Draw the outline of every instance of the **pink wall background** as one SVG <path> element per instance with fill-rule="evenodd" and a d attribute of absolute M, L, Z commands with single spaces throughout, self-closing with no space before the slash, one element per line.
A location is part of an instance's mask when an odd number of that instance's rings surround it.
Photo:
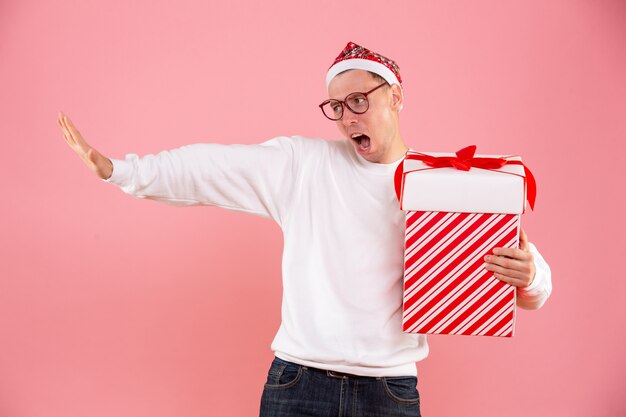
<path fill-rule="evenodd" d="M 554 292 L 541 311 L 518 311 L 516 334 L 511 340 L 446 336 L 430 337 L 431 355 L 417 366 L 424 416 L 625 416 L 625 275 L 624 170 L 626 145 L 626 3 L 622 1 L 395 1 L 390 6 L 378 1 L 267 2 L 2 0 L 0 6 L 0 121 L 2 128 L 0 246 L 0 417 L 165 416 L 255 416 L 272 354 L 269 347 L 280 322 L 282 235 L 271 220 L 215 208 L 181 208 L 135 199 L 92 176 L 66 145 L 55 119 L 59 110 L 69 115 L 88 141 L 110 157 L 121 158 L 128 152 L 151 153 L 193 142 L 257 143 L 275 136 L 296 134 L 338 138 L 334 125 L 324 119 L 316 105 L 326 97 L 323 75 L 349 39 L 389 56 L 399 63 L 405 83 L 405 107 L 401 116 L 402 132 L 411 147 L 422 150 L 450 151 L 475 143 L 481 153 L 521 153 L 540 182 L 536 212 L 523 215 L 524 228 L 552 267 Z"/>

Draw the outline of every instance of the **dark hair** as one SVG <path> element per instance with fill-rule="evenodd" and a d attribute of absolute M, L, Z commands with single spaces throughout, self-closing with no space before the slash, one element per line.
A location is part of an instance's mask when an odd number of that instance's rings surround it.
<path fill-rule="evenodd" d="M 385 82 L 389 85 L 389 84 L 383 77 L 376 73 L 369 71 L 368 72 L 374 79 L 380 83 Z"/>

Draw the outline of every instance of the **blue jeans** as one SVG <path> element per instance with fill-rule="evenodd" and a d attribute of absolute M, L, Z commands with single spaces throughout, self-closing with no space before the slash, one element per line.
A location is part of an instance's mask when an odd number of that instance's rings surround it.
<path fill-rule="evenodd" d="M 328 417 L 398 417 L 403 416 L 420 417 L 420 399 L 416 385 L 418 379 L 414 376 L 375 377 L 360 376 L 324 370 L 297 364 L 275 357 L 271 364 L 261 398 L 260 417 L 291 417 L 295 416 Z"/>

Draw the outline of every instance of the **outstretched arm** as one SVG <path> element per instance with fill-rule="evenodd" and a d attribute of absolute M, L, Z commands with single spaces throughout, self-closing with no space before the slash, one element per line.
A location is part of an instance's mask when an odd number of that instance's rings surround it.
<path fill-rule="evenodd" d="M 59 112 L 57 121 L 63 133 L 66 142 L 75 153 L 80 157 L 90 170 L 102 179 L 108 179 L 112 175 L 113 167 L 112 161 L 87 143 L 81 134 L 68 117 L 61 112 Z"/>
<path fill-rule="evenodd" d="M 139 198 L 150 199 L 173 205 L 213 205 L 232 210 L 241 211 L 272 218 L 281 225 L 293 200 L 292 194 L 298 174 L 298 149 L 299 140 L 294 137 L 277 137 L 259 144 L 233 144 L 197 143 L 140 157 L 134 153 L 127 154 L 125 159 L 110 159 L 105 157 L 87 143 L 66 116 L 60 115 L 59 121 L 68 144 L 101 179 L 119 186 L 124 192 Z"/>

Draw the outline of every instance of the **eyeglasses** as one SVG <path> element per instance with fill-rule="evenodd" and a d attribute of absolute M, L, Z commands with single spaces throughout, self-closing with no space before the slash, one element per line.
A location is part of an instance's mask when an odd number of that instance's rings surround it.
<path fill-rule="evenodd" d="M 364 93 L 360 92 L 355 92 L 350 94 L 343 100 L 330 99 L 326 100 L 319 105 L 324 115 L 329 119 L 335 121 L 342 119 L 344 109 L 344 105 L 352 112 L 356 114 L 361 114 L 366 112 L 369 107 L 369 103 L 367 97 L 371 93 L 381 87 L 389 84 L 385 82 Z"/>

